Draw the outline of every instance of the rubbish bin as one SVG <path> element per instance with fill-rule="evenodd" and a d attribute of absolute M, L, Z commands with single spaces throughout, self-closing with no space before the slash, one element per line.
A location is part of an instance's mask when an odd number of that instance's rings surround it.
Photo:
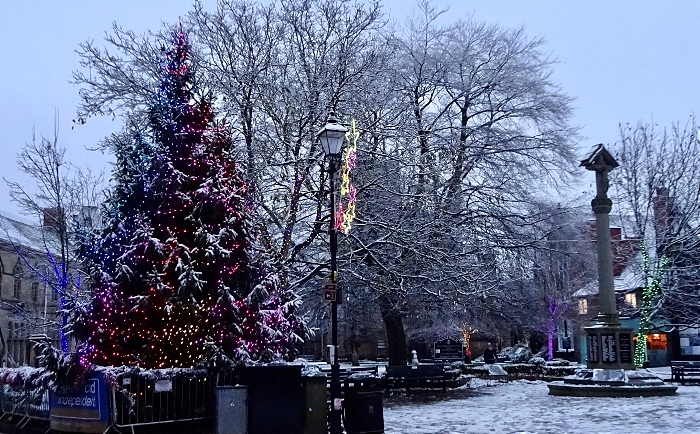
<path fill-rule="evenodd" d="M 344 423 L 347 434 L 384 434 L 384 428 L 382 392 L 382 385 L 381 378 L 356 374 L 346 379 L 344 383 L 345 394 L 344 405 Z"/>
<path fill-rule="evenodd" d="M 305 413 L 304 434 L 327 434 L 328 429 L 327 426 L 327 375 L 316 375 L 314 376 L 303 376 L 304 389 L 305 395 Z"/>
<path fill-rule="evenodd" d="M 217 397 L 216 434 L 247 434 L 247 386 L 223 386 L 217 388 Z"/>
<path fill-rule="evenodd" d="M 302 434 L 304 415 L 304 397 L 302 386 L 300 365 L 267 365 L 265 366 L 250 366 L 243 369 L 240 378 L 241 383 L 248 386 L 248 434 Z"/>

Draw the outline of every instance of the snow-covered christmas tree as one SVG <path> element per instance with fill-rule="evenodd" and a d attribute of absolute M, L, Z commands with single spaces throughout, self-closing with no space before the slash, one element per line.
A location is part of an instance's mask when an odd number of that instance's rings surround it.
<path fill-rule="evenodd" d="M 231 154 L 231 140 L 222 124 L 215 121 L 211 105 L 194 99 L 193 78 L 188 59 L 190 47 L 184 32 L 178 28 L 171 49 L 165 52 L 164 70 L 159 91 L 150 108 L 150 122 L 147 130 L 115 138 L 117 160 L 113 175 L 115 185 L 106 204 L 107 227 L 102 233 L 83 243 L 82 252 L 90 270 L 95 298 L 73 328 L 81 343 L 78 350 L 81 362 L 115 366 L 133 364 L 148 368 L 189 367 L 220 357 L 236 362 L 292 357 L 303 326 L 293 313 L 296 301 L 292 292 L 283 288 L 279 278 L 267 265 L 265 255 L 257 246 L 245 182 Z"/>

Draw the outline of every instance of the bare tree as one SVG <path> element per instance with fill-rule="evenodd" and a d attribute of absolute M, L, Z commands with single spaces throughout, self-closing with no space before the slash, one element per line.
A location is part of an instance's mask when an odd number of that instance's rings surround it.
<path fill-rule="evenodd" d="M 588 212 L 577 208 L 557 206 L 550 206 L 551 219 L 537 226 L 538 237 L 542 240 L 530 253 L 532 274 L 530 278 L 531 287 L 529 293 L 523 294 L 529 301 L 528 317 L 523 321 L 533 329 L 544 330 L 547 338 L 547 359 L 553 358 L 555 342 L 565 314 L 573 298 L 573 293 L 595 279 L 596 265 L 596 258 L 594 246 L 591 236 Z"/>
<path fill-rule="evenodd" d="M 187 19 L 195 49 L 194 67 L 203 70 L 201 81 L 195 85 L 199 94 L 214 91 L 221 97 L 217 103 L 234 132 L 235 152 L 239 153 L 249 181 L 257 194 L 254 199 L 266 229 L 268 245 L 279 259 L 279 267 L 291 271 L 293 285 L 301 285 L 326 266 L 314 254 L 304 255 L 316 248 L 318 235 L 323 225 L 322 204 L 327 191 L 323 189 L 322 153 L 314 135 L 325 122 L 329 110 L 342 109 L 352 103 L 351 92 L 362 87 L 357 81 L 371 73 L 379 58 L 374 54 L 376 34 L 381 16 L 378 4 L 363 5 L 344 0 L 286 0 L 273 7 L 245 0 L 221 0 L 215 12 L 206 12 L 197 4 Z M 162 33 L 152 33 L 139 37 L 115 25 L 105 41 L 110 49 L 101 49 L 91 42 L 80 45 L 81 65 L 92 70 L 92 76 L 78 70 L 73 76 L 80 86 L 84 102 L 79 108 L 79 117 L 122 111 L 126 117 L 136 119 L 155 89 L 154 65 L 147 65 L 157 47 L 165 41 Z"/>
<path fill-rule="evenodd" d="M 463 306 L 471 306 L 476 317 L 516 310 L 519 302 L 506 294 L 519 250 L 536 247 L 538 238 L 533 235 L 534 226 L 552 216 L 536 208 L 545 187 L 554 188 L 567 183 L 573 167 L 573 148 L 577 130 L 570 125 L 571 101 L 550 78 L 553 61 L 542 54 L 543 40 L 528 38 L 522 29 L 513 31 L 473 21 L 439 25 L 440 12 L 428 1 L 419 3 L 419 14 L 387 38 L 395 52 L 388 73 L 392 80 L 390 105 L 384 111 L 383 137 L 370 136 L 367 162 L 360 197 L 369 201 L 360 210 L 356 233 L 351 234 L 353 261 L 355 276 L 375 294 L 387 328 L 391 363 L 402 363 L 407 356 L 402 320 L 423 309 L 436 309 L 456 315 Z"/>
<path fill-rule="evenodd" d="M 328 267 L 326 239 L 320 236 L 332 215 L 326 210 L 327 176 L 315 134 L 325 122 L 329 110 L 357 119 L 363 134 L 356 177 L 359 204 L 357 226 L 342 242 L 340 255 L 343 285 L 378 308 L 387 328 L 392 364 L 407 357 L 403 320 L 407 314 L 464 311 L 464 305 L 480 307 L 473 314 L 506 309 L 511 301 L 502 282 L 508 279 L 515 251 L 533 245 L 531 226 L 549 216 L 531 212 L 543 187 L 555 188 L 566 181 L 577 130 L 570 126 L 571 101 L 549 77 L 554 61 L 542 54 L 543 40 L 527 38 L 523 30 L 510 31 L 472 21 L 439 25 L 440 12 L 428 2 L 419 3 L 421 13 L 402 28 L 387 25 L 379 3 L 359 4 L 344 0 L 285 0 L 269 6 L 247 0 L 220 0 L 216 10 L 208 13 L 198 3 L 187 18 L 196 50 L 194 66 L 203 72 L 197 92 L 219 94 L 217 101 L 235 134 L 234 146 L 256 195 L 252 198 L 268 246 L 291 287 L 299 288 L 317 311 L 322 309 L 317 283 Z M 79 111 L 80 118 L 122 110 L 127 118 L 136 119 L 155 88 L 152 59 L 163 39 L 158 32 L 139 37 L 116 26 L 106 39 L 109 51 L 90 42 L 81 45 L 81 65 L 94 72 L 74 74 L 84 100 Z"/>
<path fill-rule="evenodd" d="M 36 132 L 32 131 L 32 139 L 23 146 L 17 156 L 19 170 L 34 181 L 34 185 L 4 179 L 10 189 L 10 197 L 24 213 L 34 216 L 40 223 L 43 252 L 34 252 L 28 247 L 16 244 L 15 249 L 28 269 L 44 282 L 50 291 L 57 294 L 60 300 L 61 323 L 60 327 L 62 351 L 67 352 L 66 326 L 71 309 L 84 298 L 86 288 L 82 287 L 80 267 L 76 255 L 75 234 L 79 228 L 92 228 L 93 224 L 99 224 L 98 204 L 101 200 L 102 174 L 94 174 L 88 169 L 79 169 L 65 159 L 66 148 L 59 145 L 58 111 L 54 119 L 53 137 L 37 137 Z M 44 256 L 41 267 L 36 263 L 37 254 Z"/>
<path fill-rule="evenodd" d="M 640 332 L 645 334 L 656 324 L 670 323 L 680 327 L 697 324 L 700 320 L 700 300 L 698 267 L 700 260 L 700 148 L 695 117 L 691 116 L 684 126 L 679 123 L 672 124 L 670 128 L 660 128 L 652 123 L 639 123 L 635 126 L 620 125 L 620 140 L 616 145 L 616 157 L 621 166 L 613 174 L 611 185 L 616 193 L 615 203 L 634 231 L 633 236 L 639 237 L 643 254 L 645 284 Z"/>

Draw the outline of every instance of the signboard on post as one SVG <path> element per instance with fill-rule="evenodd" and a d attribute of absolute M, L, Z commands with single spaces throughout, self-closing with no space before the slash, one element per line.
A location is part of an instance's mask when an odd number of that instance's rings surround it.
<path fill-rule="evenodd" d="M 88 433 L 104 433 L 109 424 L 108 399 L 107 386 L 104 380 L 104 376 L 100 373 L 89 379 L 77 390 L 67 394 L 50 392 L 50 429 L 58 431 L 68 431 Z"/>
<path fill-rule="evenodd" d="M 324 285 L 324 300 L 326 301 L 335 302 L 338 300 L 337 293 L 337 284 L 335 283 L 327 283 L 325 284 Z"/>
<path fill-rule="evenodd" d="M 450 337 L 442 337 L 435 342 L 434 347 L 434 358 L 442 360 L 462 360 L 464 357 L 464 345 L 461 340 Z"/>

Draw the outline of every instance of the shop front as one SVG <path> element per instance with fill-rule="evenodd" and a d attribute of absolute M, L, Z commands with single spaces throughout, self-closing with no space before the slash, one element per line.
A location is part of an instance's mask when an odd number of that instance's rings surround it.
<path fill-rule="evenodd" d="M 668 347 L 668 334 L 661 332 L 653 332 L 646 336 L 647 344 L 647 355 L 650 367 L 666 366 L 670 365 L 670 361 Z"/>

